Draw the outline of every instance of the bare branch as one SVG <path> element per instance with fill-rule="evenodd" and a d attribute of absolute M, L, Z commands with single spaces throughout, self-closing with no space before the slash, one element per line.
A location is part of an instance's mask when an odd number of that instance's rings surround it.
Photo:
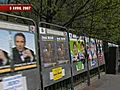
<path fill-rule="evenodd" d="M 92 0 L 87 0 L 83 6 L 81 7 L 79 7 L 79 8 L 72 17 L 71 19 L 64 24 L 62 25 L 65 26 L 69 26 L 74 20 L 77 15 L 80 11 L 81 10 Z"/>

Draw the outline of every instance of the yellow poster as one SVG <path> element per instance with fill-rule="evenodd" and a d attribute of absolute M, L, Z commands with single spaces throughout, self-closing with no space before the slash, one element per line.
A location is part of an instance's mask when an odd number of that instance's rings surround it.
<path fill-rule="evenodd" d="M 60 67 L 52 69 L 53 76 L 53 80 L 58 80 L 62 78 L 63 77 L 62 68 L 63 67 Z"/>

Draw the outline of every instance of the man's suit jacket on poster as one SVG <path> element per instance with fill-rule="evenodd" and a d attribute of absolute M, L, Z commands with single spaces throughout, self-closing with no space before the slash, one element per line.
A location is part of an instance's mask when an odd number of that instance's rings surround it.
<path fill-rule="evenodd" d="M 22 53 L 23 52 L 19 52 L 16 48 L 15 46 L 13 49 L 13 60 L 14 64 L 18 64 L 27 62 L 31 62 L 30 57 L 25 58 L 24 62 L 21 57 Z M 34 51 L 33 53 L 33 51 L 29 49 L 29 50 L 30 50 L 33 56 L 33 60 L 31 61 L 35 61 Z M 27 50 L 28 48 L 25 47 L 25 50 Z"/>

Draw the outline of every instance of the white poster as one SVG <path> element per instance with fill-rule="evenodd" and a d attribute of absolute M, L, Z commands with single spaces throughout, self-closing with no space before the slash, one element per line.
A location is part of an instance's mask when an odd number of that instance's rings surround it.
<path fill-rule="evenodd" d="M 4 78 L 3 79 L 1 83 L 1 85 L 2 89 L 0 90 L 27 90 L 26 81 L 26 77 L 24 77 L 20 74 L 18 75 L 12 76 Z"/>

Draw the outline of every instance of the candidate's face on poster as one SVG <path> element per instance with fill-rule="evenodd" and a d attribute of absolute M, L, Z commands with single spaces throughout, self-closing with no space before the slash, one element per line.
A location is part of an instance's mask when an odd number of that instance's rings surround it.
<path fill-rule="evenodd" d="M 78 44 L 77 40 L 72 40 L 70 41 L 70 45 L 71 57 L 73 62 L 76 61 L 78 61 Z"/>
<path fill-rule="evenodd" d="M 22 51 L 24 49 L 25 45 L 25 39 L 21 36 L 16 36 L 15 38 L 15 42 L 16 48 L 20 51 Z"/>
<path fill-rule="evenodd" d="M 83 44 L 85 43 L 81 42 L 80 44 L 80 48 L 84 53 L 84 45 Z"/>
<path fill-rule="evenodd" d="M 78 41 L 78 44 L 79 48 L 78 46 L 79 56 L 79 61 L 83 60 L 84 58 L 85 60 L 85 53 L 84 42 L 82 41 Z"/>
<path fill-rule="evenodd" d="M 73 49 L 74 55 L 78 55 L 78 43 L 77 42 L 73 42 Z"/>

